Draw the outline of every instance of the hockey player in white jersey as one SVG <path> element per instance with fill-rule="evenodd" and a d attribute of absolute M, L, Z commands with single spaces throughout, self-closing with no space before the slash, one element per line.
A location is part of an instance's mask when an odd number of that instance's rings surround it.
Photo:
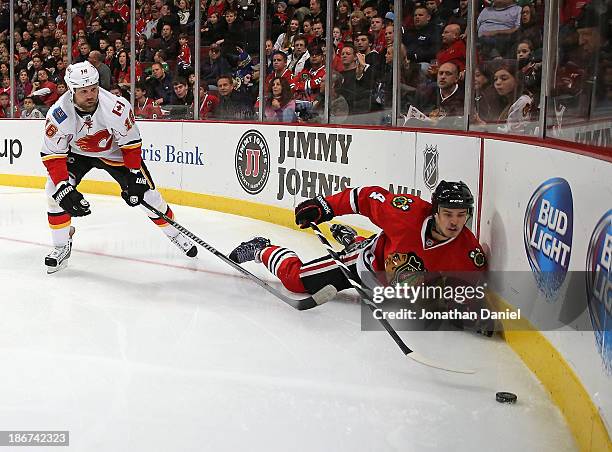
<path fill-rule="evenodd" d="M 88 62 L 72 64 L 66 70 L 65 80 L 69 89 L 49 110 L 46 117 L 44 142 L 41 156 L 48 173 L 46 192 L 49 198 L 48 217 L 54 248 L 45 258 L 48 274 L 63 268 L 70 255 L 74 230 L 71 224 L 71 217 L 85 216 L 91 213 L 89 204 L 77 188 L 83 177 L 93 168 L 105 170 L 121 187 L 121 196 L 129 206 L 137 206 L 144 200 L 173 219 L 173 212 L 156 189 L 150 174 L 141 158 L 141 138 L 130 104 L 124 99 L 116 96 L 98 86 L 99 75 L 95 67 Z M 193 242 L 161 218 L 142 207 L 149 217 L 182 252 L 190 257 L 196 257 L 197 249 Z"/>

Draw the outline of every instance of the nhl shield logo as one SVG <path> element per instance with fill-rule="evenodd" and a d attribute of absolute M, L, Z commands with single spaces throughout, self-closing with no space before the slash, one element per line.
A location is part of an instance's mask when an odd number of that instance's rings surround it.
<path fill-rule="evenodd" d="M 437 146 L 432 146 L 426 145 L 424 153 L 424 160 L 423 173 L 424 183 L 431 192 L 436 186 L 438 182 L 438 153 Z"/>

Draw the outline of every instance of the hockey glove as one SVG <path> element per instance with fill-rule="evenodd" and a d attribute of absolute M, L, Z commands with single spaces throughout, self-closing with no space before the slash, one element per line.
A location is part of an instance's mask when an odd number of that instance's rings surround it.
<path fill-rule="evenodd" d="M 299 204 L 295 209 L 295 218 L 296 224 L 300 226 L 301 230 L 307 228 L 311 222 L 318 224 L 331 220 L 334 216 L 333 210 L 323 196 L 318 196 L 315 198 L 307 200 Z"/>
<path fill-rule="evenodd" d="M 64 211 L 74 217 L 89 215 L 91 213 L 90 209 L 90 205 L 84 198 L 82 194 L 66 181 L 62 181 L 57 187 L 57 191 L 53 195 L 54 199 Z"/>
<path fill-rule="evenodd" d="M 138 206 L 143 200 L 145 192 L 150 189 L 146 178 L 140 170 L 130 169 L 129 171 L 127 189 L 121 192 L 121 196 L 129 206 Z"/>

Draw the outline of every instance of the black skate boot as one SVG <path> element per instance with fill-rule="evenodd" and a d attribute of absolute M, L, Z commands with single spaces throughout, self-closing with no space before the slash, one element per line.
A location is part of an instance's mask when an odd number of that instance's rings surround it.
<path fill-rule="evenodd" d="M 45 264 L 47 267 L 47 274 L 51 274 L 56 272 L 66 267 L 67 261 L 71 254 L 72 242 L 72 237 L 75 232 L 75 228 L 72 226 L 70 226 L 69 237 L 68 241 L 66 245 L 60 246 L 56 246 L 45 258 Z"/>
<path fill-rule="evenodd" d="M 339 243 L 344 246 L 345 249 L 349 249 L 354 243 L 357 236 L 357 232 L 349 226 L 340 224 L 333 224 L 330 228 L 331 233 L 335 240 Z"/>
<path fill-rule="evenodd" d="M 261 237 L 255 237 L 249 241 L 243 242 L 230 253 L 229 258 L 233 261 L 239 264 L 246 262 L 253 261 L 259 262 L 259 253 L 265 248 L 271 244 L 269 239 Z"/>

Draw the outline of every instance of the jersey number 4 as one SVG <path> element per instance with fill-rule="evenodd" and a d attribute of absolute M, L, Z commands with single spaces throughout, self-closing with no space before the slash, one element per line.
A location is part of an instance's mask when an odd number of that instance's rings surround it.
<path fill-rule="evenodd" d="M 374 192 L 370 194 L 369 197 L 383 203 L 385 202 L 385 198 L 383 194 L 376 192 Z"/>

